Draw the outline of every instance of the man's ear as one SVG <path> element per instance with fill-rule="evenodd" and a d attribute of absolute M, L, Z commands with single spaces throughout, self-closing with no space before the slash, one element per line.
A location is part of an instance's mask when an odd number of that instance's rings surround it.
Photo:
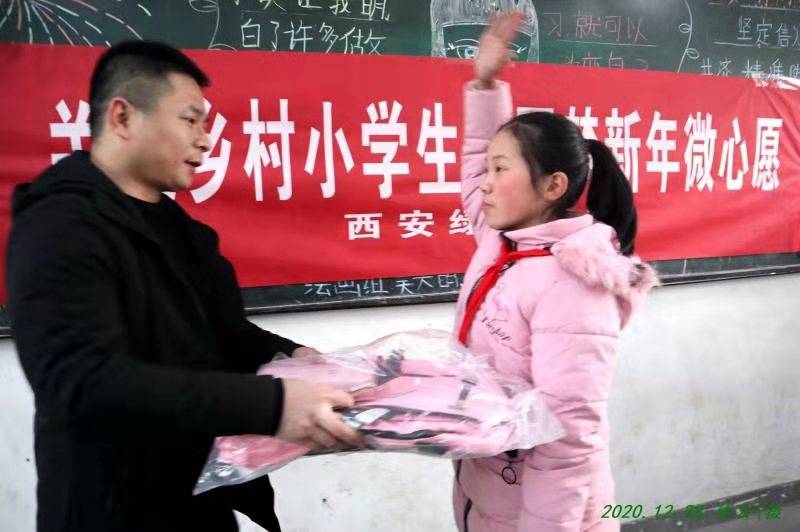
<path fill-rule="evenodd" d="M 127 100 L 121 97 L 116 97 L 112 99 L 107 108 L 105 119 L 105 129 L 110 133 L 126 140 L 130 139 L 131 135 L 131 131 L 138 112 Z"/>

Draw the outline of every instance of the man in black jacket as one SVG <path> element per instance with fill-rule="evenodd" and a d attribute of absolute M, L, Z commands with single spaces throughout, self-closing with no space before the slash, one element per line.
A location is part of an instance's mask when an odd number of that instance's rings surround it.
<path fill-rule="evenodd" d="M 280 530 L 273 509 L 273 492 L 267 478 L 194 496 L 192 491 L 216 435 L 253 433 L 271 435 L 317 449 L 361 443 L 357 435 L 337 418 L 332 408 L 353 404 L 349 394 L 304 382 L 256 376 L 254 370 L 280 352 L 296 356 L 316 352 L 254 326 L 244 316 L 241 296 L 232 266 L 219 252 L 216 232 L 191 218 L 162 192 L 187 189 L 204 152 L 209 150 L 202 90 L 209 80 L 189 58 L 173 48 L 158 43 L 136 42 L 117 45 L 102 55 L 93 73 L 90 98 L 93 147 L 90 153 L 76 152 L 48 169 L 31 184 L 18 187 L 13 197 L 13 225 L 7 252 L 8 307 L 20 360 L 35 395 L 35 446 L 38 475 L 38 531 L 226 531 L 238 529 L 231 509 L 241 510 L 270 531 Z"/>

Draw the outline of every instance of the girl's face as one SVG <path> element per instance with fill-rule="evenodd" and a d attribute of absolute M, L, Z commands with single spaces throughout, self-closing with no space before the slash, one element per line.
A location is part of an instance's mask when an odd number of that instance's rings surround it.
<path fill-rule="evenodd" d="M 520 151 L 518 142 L 512 134 L 504 130 L 496 134 L 490 143 L 487 153 L 487 174 L 479 189 L 483 192 L 483 211 L 487 224 L 495 230 L 511 230 L 534 226 L 545 222 L 552 200 L 548 199 L 547 182 L 551 176 L 547 176 L 540 180 L 539 186 L 535 187 L 532 181 L 529 169 Z"/>

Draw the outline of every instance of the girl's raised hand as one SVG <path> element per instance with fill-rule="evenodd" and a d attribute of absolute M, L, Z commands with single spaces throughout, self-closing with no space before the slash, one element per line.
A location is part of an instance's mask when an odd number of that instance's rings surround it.
<path fill-rule="evenodd" d="M 493 86 L 493 80 L 511 58 L 511 53 L 508 46 L 514 39 L 522 23 L 524 15 L 521 11 L 513 11 L 507 14 L 495 12 L 492 16 L 489 28 L 485 31 L 480 40 L 478 53 L 474 63 L 475 73 L 480 88 L 489 88 Z"/>

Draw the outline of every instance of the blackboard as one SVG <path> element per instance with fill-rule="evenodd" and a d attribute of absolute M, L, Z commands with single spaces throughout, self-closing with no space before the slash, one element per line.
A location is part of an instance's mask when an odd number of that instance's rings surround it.
<path fill-rule="evenodd" d="M 195 48 L 367 54 L 444 55 L 454 57 L 471 57 L 487 15 L 495 7 L 524 9 L 529 17 L 515 46 L 519 60 L 551 63 L 738 76 L 783 76 L 800 78 L 800 0 L 169 0 L 16 0 L 0 2 L 0 42 L 20 42 L 87 45 L 109 45 L 124 39 L 152 39 L 165 41 L 182 48 Z"/>
<path fill-rule="evenodd" d="M 716 76 L 744 76 L 754 78 L 800 78 L 800 0 L 170 0 L 0 0 L 0 42 L 107 46 L 125 39 L 155 39 L 183 48 L 233 50 L 267 50 L 359 54 L 396 54 L 469 58 L 474 55 L 478 38 L 492 9 L 524 9 L 527 20 L 513 48 L 519 61 L 693 73 Z M 243 289 L 247 312 L 267 312 L 454 300 L 462 281 L 459 274 L 362 280 Z M 656 267 L 667 284 L 800 271 L 800 253 L 656 262 Z M 0 334 L 9 332 L 4 310 L 0 308 Z"/>
<path fill-rule="evenodd" d="M 446 274 L 442 275 L 422 275 L 413 277 L 342 281 L 243 289 L 243 296 L 249 313 L 331 309 L 358 306 L 383 306 L 397 304 L 428 303 L 455 301 L 463 279 L 462 274 Z M 707 281 L 793 273 L 800 273 L 800 253 L 784 253 L 718 258 L 670 260 L 653 262 L 663 285 L 687 284 Z"/>

